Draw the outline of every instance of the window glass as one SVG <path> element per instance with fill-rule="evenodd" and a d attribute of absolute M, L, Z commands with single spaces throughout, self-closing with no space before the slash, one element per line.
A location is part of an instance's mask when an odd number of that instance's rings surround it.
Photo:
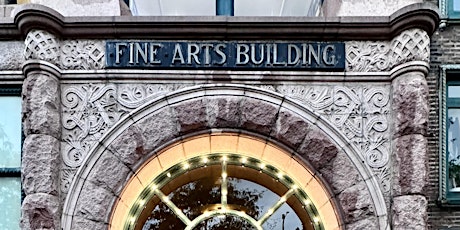
<path fill-rule="evenodd" d="M 458 12 L 460 12 L 460 0 L 453 0 L 453 11 Z"/>
<path fill-rule="evenodd" d="M 0 168 L 5 168 L 20 167 L 21 136 L 21 98 L 12 96 L 0 96 L 0 106 L 1 110 L 0 114 Z"/>
<path fill-rule="evenodd" d="M 21 198 L 21 182 L 19 177 L 0 177 L 0 217 L 1 215 L 0 222 L 0 229 L 6 229 L 10 230 L 19 229 L 20 212 Z"/>
<path fill-rule="evenodd" d="M 245 0 L 235 0 L 235 4 L 234 13 L 235 16 L 316 16 L 311 14 L 310 8 L 314 6 L 313 2 L 317 2 L 313 0 L 253 0 L 249 1 Z"/>
<path fill-rule="evenodd" d="M 215 15 L 216 8 L 216 4 L 215 0 L 165 0 L 131 0 L 130 6 L 132 11 L 133 15 L 144 16 L 150 15 L 151 16 L 211 16 Z"/>
<path fill-rule="evenodd" d="M 448 108 L 448 118 L 447 122 L 448 132 L 447 131 L 448 138 L 447 142 L 448 156 L 448 170 L 449 174 L 448 185 L 450 191 L 460 191 L 460 153 L 459 149 L 460 145 L 460 109 L 454 108 Z"/>
<path fill-rule="evenodd" d="M 21 142 L 22 138 L 21 131 L 21 99 L 19 95 L 19 90 L 5 89 L 0 89 L 1 94 L 0 99 L 0 182 L 0 229 L 14 230 L 19 229 L 19 225 L 21 205 L 21 181 L 20 177 L 21 155 Z"/>

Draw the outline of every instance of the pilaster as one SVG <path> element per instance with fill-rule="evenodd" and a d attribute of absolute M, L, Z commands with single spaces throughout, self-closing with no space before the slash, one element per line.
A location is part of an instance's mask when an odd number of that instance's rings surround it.
<path fill-rule="evenodd" d="M 23 67 L 23 73 L 25 77 L 22 92 L 22 110 L 23 130 L 25 137 L 22 159 L 22 182 L 26 196 L 22 206 L 21 229 L 60 229 L 59 181 L 60 153 L 61 123 L 60 77 L 59 70 L 53 63 L 59 58 L 58 39 L 48 32 L 35 30 L 30 32 L 26 39 L 25 57 L 26 61 Z"/>

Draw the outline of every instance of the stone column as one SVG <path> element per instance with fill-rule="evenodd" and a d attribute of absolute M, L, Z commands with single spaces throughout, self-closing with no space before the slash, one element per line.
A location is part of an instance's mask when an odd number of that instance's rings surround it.
<path fill-rule="evenodd" d="M 428 70 L 429 48 L 429 38 L 425 31 L 414 29 L 410 31 L 405 31 L 392 41 L 392 50 L 391 59 L 394 64 L 393 69 L 397 72 L 394 76 L 392 83 L 392 90 L 393 96 L 392 103 L 393 119 L 392 141 L 393 145 L 392 158 L 392 167 L 393 177 L 392 182 L 391 209 L 392 229 L 427 229 L 427 199 L 425 193 L 428 178 L 427 135 L 427 128 L 429 112 L 428 91 L 427 83 L 425 78 Z"/>
<path fill-rule="evenodd" d="M 22 207 L 22 215 L 20 225 L 21 229 L 60 229 L 59 181 L 61 128 L 59 71 L 50 61 L 58 60 L 58 43 L 54 36 L 44 31 L 31 31 L 26 38 L 26 49 L 25 54 L 26 62 L 23 68 L 25 78 L 22 91 L 22 109 L 23 131 L 26 138 L 23 145 L 22 162 L 22 184 L 25 196 Z"/>

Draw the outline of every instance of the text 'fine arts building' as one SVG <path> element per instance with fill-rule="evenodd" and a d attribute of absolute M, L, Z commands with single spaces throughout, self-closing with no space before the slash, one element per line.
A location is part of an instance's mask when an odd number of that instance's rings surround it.
<path fill-rule="evenodd" d="M 450 0 L 234 0 L 19 0 L 2 2 L 0 9 L 0 229 L 113 230 L 183 229 L 188 230 L 249 229 L 259 230 L 460 229 L 460 205 L 460 117 L 460 47 L 456 17 L 460 18 L 460 1 Z"/>

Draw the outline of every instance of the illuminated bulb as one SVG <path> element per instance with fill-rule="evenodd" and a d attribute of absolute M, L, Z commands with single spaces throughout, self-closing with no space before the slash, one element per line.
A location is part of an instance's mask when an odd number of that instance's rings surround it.
<path fill-rule="evenodd" d="M 260 166 L 261 169 L 264 169 L 266 165 L 263 163 L 261 163 Z"/>
<path fill-rule="evenodd" d="M 168 199 L 170 198 L 166 196 L 165 195 L 164 200 L 165 203 L 171 201 Z"/>
<path fill-rule="evenodd" d="M 221 194 L 222 192 L 222 195 L 226 196 L 228 194 L 227 190 L 222 190 Z"/>
<path fill-rule="evenodd" d="M 151 188 L 152 190 L 156 190 L 157 189 L 157 185 L 153 184 L 152 183 Z"/>
<path fill-rule="evenodd" d="M 283 177 L 283 173 L 280 172 L 277 174 L 278 178 L 282 178 Z"/>
<path fill-rule="evenodd" d="M 131 223 L 133 223 L 137 220 L 136 219 L 133 215 L 130 219 Z"/>
<path fill-rule="evenodd" d="M 142 206 L 145 204 L 145 200 L 143 199 L 139 201 L 139 205 Z"/>
<path fill-rule="evenodd" d="M 227 173 L 225 172 L 223 172 L 222 175 L 221 175 L 223 179 L 226 179 L 227 177 Z"/>
<path fill-rule="evenodd" d="M 311 203 L 311 201 L 307 199 L 306 198 L 304 202 L 306 205 L 310 205 Z"/>
<path fill-rule="evenodd" d="M 291 188 L 295 190 L 299 189 L 298 188 L 298 186 L 297 185 L 293 185 Z"/>
<path fill-rule="evenodd" d="M 208 164 L 208 158 L 204 157 L 203 156 L 202 162 L 206 164 L 207 162 Z"/>
<path fill-rule="evenodd" d="M 247 158 L 246 157 L 242 157 L 244 158 L 241 158 L 241 163 L 243 163 L 243 164 L 247 162 Z"/>
<path fill-rule="evenodd" d="M 284 197 L 281 197 L 280 201 L 283 202 L 285 202 L 286 201 L 286 197 L 282 196 Z"/>
<path fill-rule="evenodd" d="M 266 212 L 270 215 L 273 214 L 274 210 L 271 208 Z"/>
<path fill-rule="evenodd" d="M 319 222 L 319 218 L 318 217 L 314 217 L 313 220 L 316 224 L 317 223 Z"/>
<path fill-rule="evenodd" d="M 223 162 L 226 162 L 228 160 L 227 156 L 223 156 L 222 159 Z"/>
<path fill-rule="evenodd" d="M 183 169 L 189 169 L 190 165 L 187 163 L 186 163 L 183 165 Z"/>
<path fill-rule="evenodd" d="M 171 174 L 169 172 L 165 175 L 167 175 L 167 177 L 171 177 Z"/>

